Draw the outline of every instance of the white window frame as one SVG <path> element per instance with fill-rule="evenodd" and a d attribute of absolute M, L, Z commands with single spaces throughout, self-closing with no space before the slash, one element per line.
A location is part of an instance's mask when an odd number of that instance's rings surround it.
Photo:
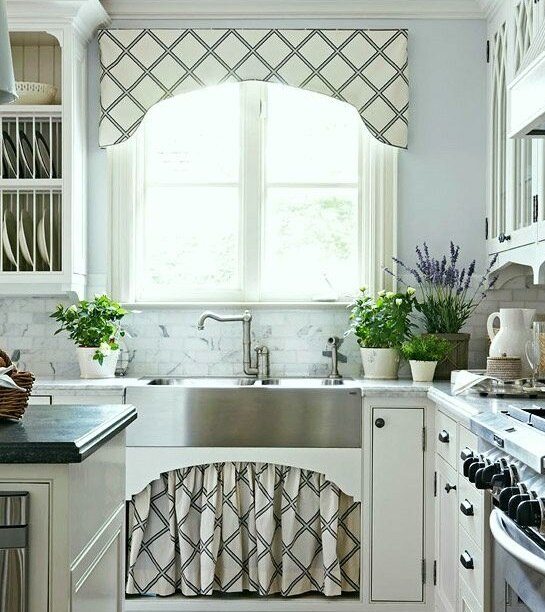
<path fill-rule="evenodd" d="M 324 304 L 320 302 L 310 302 L 295 298 L 276 298 L 260 294 L 259 283 L 261 262 L 262 226 L 261 220 L 265 190 L 263 179 L 261 149 L 259 155 L 245 147 L 241 147 L 241 203 L 240 254 L 242 291 L 218 296 L 217 291 L 211 290 L 209 294 L 186 295 L 179 301 L 138 301 L 136 288 L 139 253 L 137 249 L 138 236 L 142 235 L 141 216 L 144 195 L 143 174 L 144 129 L 139 129 L 133 137 L 123 143 L 108 148 L 111 224 L 111 255 L 110 288 L 113 297 L 125 304 L 136 305 L 193 304 L 302 304 Z M 359 170 L 358 235 L 360 284 L 365 284 L 373 291 L 392 287 L 392 278 L 383 271 L 385 266 L 391 267 L 397 244 L 397 180 L 398 164 L 397 149 L 380 143 L 365 132 L 363 126 L 359 141 L 361 163 Z M 259 97 L 252 95 L 249 88 L 242 87 L 242 127 L 244 140 L 250 137 L 263 141 L 266 110 L 262 105 L 265 84 L 261 83 Z M 250 106 L 253 113 L 259 113 L 262 120 L 245 125 L 245 119 Z M 345 303 L 348 297 L 340 295 L 337 303 Z M 257 129 L 261 132 L 256 135 L 249 132 Z"/>

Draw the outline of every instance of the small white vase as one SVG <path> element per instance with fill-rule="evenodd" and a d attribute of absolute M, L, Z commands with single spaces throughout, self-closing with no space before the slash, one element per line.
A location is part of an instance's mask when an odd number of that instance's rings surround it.
<path fill-rule="evenodd" d="M 414 382 L 432 382 L 433 380 L 437 364 L 437 361 L 425 361 L 409 360 L 412 376 Z"/>
<path fill-rule="evenodd" d="M 77 347 L 77 354 L 80 371 L 80 377 L 83 379 L 90 379 L 113 378 L 115 375 L 115 371 L 119 353 L 119 350 L 114 350 L 105 356 L 102 364 L 93 358 L 98 348 L 86 347 Z"/>
<path fill-rule="evenodd" d="M 360 348 L 361 355 L 364 372 L 364 378 L 369 379 L 390 380 L 394 380 L 398 378 L 398 373 L 400 358 L 398 350 L 393 348 Z"/>

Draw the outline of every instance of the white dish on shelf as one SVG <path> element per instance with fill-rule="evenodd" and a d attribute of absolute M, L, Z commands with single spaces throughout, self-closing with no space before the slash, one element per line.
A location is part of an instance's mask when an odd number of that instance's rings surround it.
<path fill-rule="evenodd" d="M 51 266 L 51 262 L 50 255 L 48 249 L 48 244 L 47 235 L 49 235 L 49 224 L 47 215 L 44 213 L 41 218 L 38 224 L 37 229 L 37 242 L 38 250 L 42 259 L 48 268 L 52 267 Z"/>
<path fill-rule="evenodd" d="M 55 164 L 51 162 L 50 150 L 44 137 L 40 131 L 36 129 L 34 143 L 37 161 L 36 168 L 36 173 L 38 178 L 56 178 L 56 171 Z"/>
<path fill-rule="evenodd" d="M 57 88 L 50 84 L 35 82 L 25 82 L 18 81 L 15 83 L 17 96 L 19 97 L 12 103 L 16 105 L 45 105 L 52 104 L 55 98 L 57 92 Z"/>
<path fill-rule="evenodd" d="M 33 157 L 34 155 L 30 141 L 22 129 L 19 132 L 19 144 L 20 158 L 22 162 L 21 166 L 24 170 L 24 172 L 27 176 L 20 176 L 20 178 L 34 178 L 35 174 L 34 170 L 35 166 Z"/>
<path fill-rule="evenodd" d="M 15 254 L 15 250 L 12 246 L 12 242 L 14 239 L 14 245 L 16 248 L 17 238 L 17 223 L 14 214 L 9 210 L 5 210 L 4 215 L 2 231 L 3 248 L 8 260 L 17 268 L 17 262 Z"/>
<path fill-rule="evenodd" d="M 2 133 L 2 146 L 3 166 L 4 174 L 3 178 L 17 178 L 18 174 L 16 170 L 17 164 L 17 155 L 14 143 L 9 134 L 5 130 Z M 13 176 L 6 176 L 10 174 Z"/>
<path fill-rule="evenodd" d="M 19 234 L 19 241 L 21 252 L 25 261 L 32 267 L 34 267 L 34 262 L 29 245 L 32 246 L 33 242 L 33 220 L 30 214 L 26 210 L 22 210 L 20 215 Z"/>

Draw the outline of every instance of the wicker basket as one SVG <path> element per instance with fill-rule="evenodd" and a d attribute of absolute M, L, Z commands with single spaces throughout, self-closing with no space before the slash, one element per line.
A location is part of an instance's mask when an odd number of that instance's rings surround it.
<path fill-rule="evenodd" d="M 19 387 L 25 388 L 25 392 L 15 389 L 11 389 L 0 387 L 0 418 L 6 418 L 18 420 L 22 417 L 27 407 L 33 384 L 35 379 L 32 373 L 18 371 L 14 369 L 8 374 Z M 7 354 L 0 350 L 0 367 L 6 367 L 12 365 L 11 360 Z"/>

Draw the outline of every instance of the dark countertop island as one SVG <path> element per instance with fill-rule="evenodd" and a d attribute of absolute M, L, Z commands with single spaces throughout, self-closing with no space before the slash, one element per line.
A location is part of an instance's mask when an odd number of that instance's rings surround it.
<path fill-rule="evenodd" d="M 61 405 L 50 407 L 31 405 L 27 409 L 23 418 L 17 422 L 0 419 L 0 464 L 34 463 L 43 464 L 55 464 L 80 463 L 96 451 L 109 440 L 126 428 L 138 415 L 133 405 Z"/>

